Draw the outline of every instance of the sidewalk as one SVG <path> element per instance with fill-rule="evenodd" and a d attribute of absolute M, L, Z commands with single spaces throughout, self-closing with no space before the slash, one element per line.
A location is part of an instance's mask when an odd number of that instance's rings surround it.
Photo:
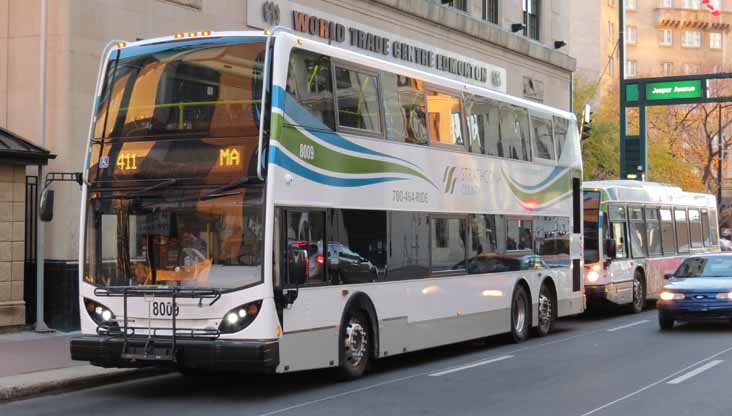
<path fill-rule="evenodd" d="M 94 385 L 107 384 L 161 373 L 159 371 L 134 369 L 104 369 L 70 359 L 69 340 L 79 333 L 62 333 L 40 334 L 28 331 L 0 335 L 0 403 L 26 398 L 43 394 L 77 389 Z"/>

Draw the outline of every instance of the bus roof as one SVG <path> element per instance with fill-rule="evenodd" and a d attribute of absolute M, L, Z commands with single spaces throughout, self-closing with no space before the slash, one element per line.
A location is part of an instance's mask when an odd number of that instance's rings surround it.
<path fill-rule="evenodd" d="M 305 49 L 314 50 L 322 50 L 337 58 L 367 65 L 376 68 L 415 77 L 434 84 L 451 88 L 460 91 L 464 90 L 476 95 L 501 101 L 523 107 L 527 109 L 576 121 L 574 113 L 496 91 L 451 79 L 432 72 L 417 69 L 347 49 L 334 46 L 293 33 L 290 28 L 278 27 L 273 29 L 273 37 L 289 37 Z M 123 48 L 127 48 L 157 43 L 172 42 L 183 40 L 215 38 L 220 37 L 255 36 L 262 37 L 267 36 L 269 32 L 254 30 L 245 30 L 243 31 L 221 31 L 189 32 L 132 42 L 121 42 Z M 190 33 L 197 36 L 190 37 Z"/>
<path fill-rule="evenodd" d="M 644 182 L 632 180 L 609 180 L 605 181 L 590 181 L 582 183 L 585 191 L 604 191 L 604 202 L 620 202 L 646 204 L 660 204 L 694 206 L 716 208 L 716 197 L 710 194 L 686 192 L 681 188 L 674 185 L 652 182 Z"/>

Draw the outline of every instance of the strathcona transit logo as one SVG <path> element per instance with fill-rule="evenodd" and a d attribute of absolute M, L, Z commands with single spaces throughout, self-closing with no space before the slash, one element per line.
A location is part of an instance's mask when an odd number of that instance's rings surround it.
<path fill-rule="evenodd" d="M 457 180 L 457 178 L 455 174 L 456 166 L 451 166 L 447 165 L 445 169 L 443 176 L 443 180 L 442 180 L 444 188 L 444 193 L 449 194 L 454 194 L 455 187 Z"/>

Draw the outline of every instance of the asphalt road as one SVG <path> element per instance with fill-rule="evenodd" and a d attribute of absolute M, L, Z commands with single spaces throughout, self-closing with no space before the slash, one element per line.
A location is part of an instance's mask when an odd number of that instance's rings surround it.
<path fill-rule="evenodd" d="M 23 415 L 197 415 L 476 415 L 568 415 L 572 416 L 605 415 L 732 415 L 732 395 L 729 388 L 732 377 L 732 326 L 729 322 L 679 325 L 670 334 L 658 331 L 655 309 L 636 315 L 614 313 L 559 321 L 554 335 L 514 345 L 505 336 L 493 337 L 484 342 L 470 342 L 381 360 L 367 377 L 348 383 L 333 382 L 328 371 L 322 371 L 276 376 L 185 377 L 175 374 L 2 405 L 0 411 L 2 416 Z"/>

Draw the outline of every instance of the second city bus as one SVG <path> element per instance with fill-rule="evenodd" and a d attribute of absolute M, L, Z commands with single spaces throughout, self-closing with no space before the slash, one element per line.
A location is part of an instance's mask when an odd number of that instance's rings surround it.
<path fill-rule="evenodd" d="M 641 312 L 649 299 L 656 299 L 663 288 L 665 274 L 674 272 L 683 259 L 690 255 L 719 250 L 716 199 L 713 195 L 685 192 L 679 187 L 656 183 L 625 180 L 584 182 L 584 234 L 585 288 L 589 303 L 604 301 L 617 305 L 629 305 L 635 313 Z"/>

